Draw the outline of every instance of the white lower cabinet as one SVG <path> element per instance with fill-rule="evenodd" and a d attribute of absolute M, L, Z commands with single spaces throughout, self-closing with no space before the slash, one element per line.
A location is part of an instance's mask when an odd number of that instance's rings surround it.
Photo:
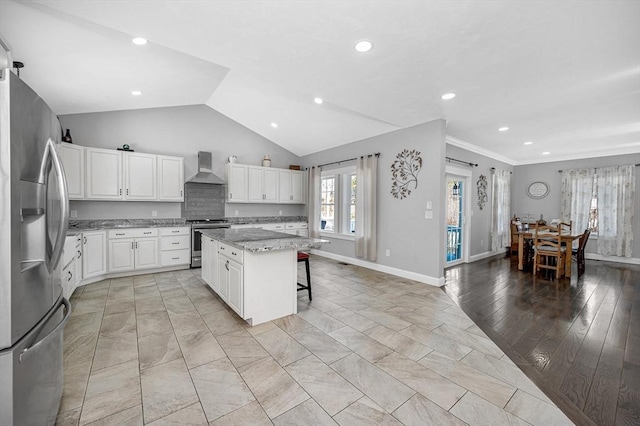
<path fill-rule="evenodd" d="M 228 303 L 231 308 L 242 317 L 244 316 L 243 301 L 243 283 L 244 285 L 243 276 L 243 266 L 240 264 L 232 260 L 227 260 L 228 280 Z"/>
<path fill-rule="evenodd" d="M 106 274 L 107 270 L 106 231 L 87 231 L 82 234 L 83 238 L 82 253 L 82 276 L 83 280 Z"/>
<path fill-rule="evenodd" d="M 207 262 L 202 262 L 201 272 L 202 274 L 202 278 L 216 293 L 220 293 L 220 284 L 218 262 L 218 242 L 206 236 L 202 236 L 202 242 L 201 246 L 202 254 L 202 259 L 211 259 Z"/>
<path fill-rule="evenodd" d="M 81 267 L 82 260 L 81 255 L 82 251 L 82 233 L 74 236 L 67 236 L 65 242 L 61 261 L 63 266 L 61 273 L 61 281 L 63 296 L 68 299 L 70 298 L 78 284 L 82 278 L 82 265 Z"/>
<path fill-rule="evenodd" d="M 218 295 L 240 316 L 244 318 L 243 299 L 243 265 L 222 255 L 219 255 L 217 265 L 218 265 L 219 287 Z"/>
<path fill-rule="evenodd" d="M 109 230 L 109 265 L 108 272 L 122 272 L 140 269 L 145 269 L 156 268 L 160 266 L 159 246 L 157 229 L 148 229 Z"/>
<path fill-rule="evenodd" d="M 241 317 L 252 325 L 256 325 L 289 315 L 297 313 L 297 258 L 295 249 L 274 250 L 256 253 L 239 249 L 221 241 L 214 241 L 218 246 L 217 255 L 211 252 L 211 245 L 209 249 L 209 256 L 204 251 L 202 256 L 203 277 L 208 277 L 210 273 L 207 269 L 213 264 L 217 265 L 217 271 L 211 271 L 211 281 L 217 276 L 218 282 L 211 286 L 223 300 L 230 307 Z"/>

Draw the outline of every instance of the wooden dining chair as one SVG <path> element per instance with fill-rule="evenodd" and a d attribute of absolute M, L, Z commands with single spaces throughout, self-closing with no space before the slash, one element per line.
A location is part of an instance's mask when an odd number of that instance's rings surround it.
<path fill-rule="evenodd" d="M 554 227 L 546 225 L 538 225 L 535 230 L 534 235 L 534 267 L 533 272 L 537 275 L 540 270 L 554 271 L 555 279 L 557 280 L 564 277 L 565 259 L 567 247 L 562 245 L 561 241 L 560 232 L 561 227 Z"/>
<path fill-rule="evenodd" d="M 519 249 L 519 245 L 518 228 L 516 223 L 512 221 L 510 225 L 511 235 L 511 239 L 510 254 L 517 254 Z"/>
<path fill-rule="evenodd" d="M 581 235 L 578 241 L 578 247 L 571 252 L 577 264 L 578 276 L 579 277 L 584 273 L 585 269 L 585 258 L 584 253 L 587 242 L 590 235 L 591 231 L 590 229 L 586 229 L 582 236 Z"/>

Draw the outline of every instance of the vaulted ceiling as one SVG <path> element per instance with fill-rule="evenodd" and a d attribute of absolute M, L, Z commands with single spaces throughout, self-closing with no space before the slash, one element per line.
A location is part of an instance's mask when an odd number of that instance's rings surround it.
<path fill-rule="evenodd" d="M 0 0 L 0 32 L 12 48 L 13 59 L 26 63 L 20 76 L 37 91 L 59 115 L 78 113 L 197 104 L 207 105 L 300 156 L 440 118 L 448 121 L 448 134 L 460 144 L 488 153 L 516 165 L 554 160 L 640 152 L 640 2 L 620 0 L 602 1 L 327 1 L 166 1 L 64 0 L 16 1 Z M 373 43 L 373 50 L 359 54 L 353 46 L 365 38 Z M 150 41 L 142 47 L 130 42 L 137 35 Z M 454 100 L 441 100 L 444 93 L 456 93 Z M 139 96 L 131 96 L 132 89 L 144 92 Z M 316 96 L 324 99 L 322 104 L 313 103 Z"/>

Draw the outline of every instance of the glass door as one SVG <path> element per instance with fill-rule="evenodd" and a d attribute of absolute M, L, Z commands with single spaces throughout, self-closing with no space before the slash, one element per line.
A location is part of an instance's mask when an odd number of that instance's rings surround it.
<path fill-rule="evenodd" d="M 447 178 L 446 203 L 447 207 L 446 222 L 446 262 L 449 266 L 452 262 L 461 261 L 463 257 L 463 243 L 466 243 L 464 232 L 464 182 L 462 178 L 448 175 Z"/>

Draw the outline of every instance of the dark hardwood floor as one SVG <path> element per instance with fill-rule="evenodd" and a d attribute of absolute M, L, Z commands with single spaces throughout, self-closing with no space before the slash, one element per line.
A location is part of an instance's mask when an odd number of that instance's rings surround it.
<path fill-rule="evenodd" d="M 518 271 L 515 258 L 501 256 L 451 268 L 446 271 L 446 283 L 444 290 L 476 323 L 576 424 L 621 425 L 640 425 L 640 266 L 587 260 L 586 271 L 578 280 L 575 265 L 572 277 L 558 283 L 540 278 L 534 278 L 531 273 Z"/>

